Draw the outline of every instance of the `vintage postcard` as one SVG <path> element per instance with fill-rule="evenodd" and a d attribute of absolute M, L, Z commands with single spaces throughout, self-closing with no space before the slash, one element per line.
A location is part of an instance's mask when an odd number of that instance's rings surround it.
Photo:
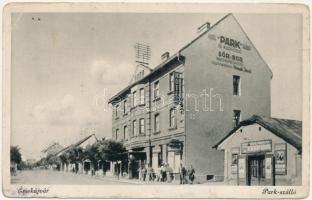
<path fill-rule="evenodd" d="M 309 34 L 309 7 L 302 4 L 269 4 L 149 3 L 24 3 L 7 3 L 3 8 L 3 93 L 2 192 L 7 197 L 110 198 L 306 198 L 309 194 L 310 145 L 309 68 L 310 43 Z"/>

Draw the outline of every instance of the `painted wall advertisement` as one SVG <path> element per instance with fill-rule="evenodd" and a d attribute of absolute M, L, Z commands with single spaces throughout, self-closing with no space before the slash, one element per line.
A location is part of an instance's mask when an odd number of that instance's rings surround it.
<path fill-rule="evenodd" d="M 209 39 L 217 41 L 217 44 L 218 52 L 214 61 L 212 61 L 212 64 L 233 69 L 244 72 L 251 73 L 251 69 L 244 65 L 244 60 L 243 51 L 250 51 L 251 47 L 249 45 L 245 44 L 238 40 L 226 36 L 220 35 L 220 36 L 212 34 L 209 34 L 208 37 Z"/>
<path fill-rule="evenodd" d="M 275 144 L 275 149 L 274 153 L 275 157 L 275 173 L 278 175 L 286 175 L 287 173 L 287 147 L 286 143 L 282 144 Z"/>
<path fill-rule="evenodd" d="M 237 167 L 238 169 L 238 158 L 240 150 L 240 148 L 232 148 L 231 151 L 231 173 L 233 174 L 237 174 L 238 170 Z"/>

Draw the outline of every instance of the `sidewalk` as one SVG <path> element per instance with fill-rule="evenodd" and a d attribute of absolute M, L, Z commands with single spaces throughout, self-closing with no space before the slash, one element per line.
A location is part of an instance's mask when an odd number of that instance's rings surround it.
<path fill-rule="evenodd" d="M 100 175 L 96 175 L 92 176 L 88 174 L 75 174 L 71 172 L 58 171 L 61 173 L 69 173 L 75 176 L 83 176 L 88 177 L 94 179 L 101 180 L 105 181 L 104 180 L 115 182 L 132 184 L 143 185 L 180 185 L 180 182 L 179 178 L 174 180 L 171 182 L 166 182 L 148 181 L 142 181 L 138 179 L 129 179 L 125 177 L 120 177 L 109 175 L 104 176 Z M 193 185 L 223 185 L 226 183 L 222 182 L 208 182 L 200 183 L 200 184 L 195 181 Z M 189 184 L 184 184 L 187 185 L 191 185 Z"/>
<path fill-rule="evenodd" d="M 93 176 L 93 178 L 108 180 L 113 181 L 117 181 L 123 183 L 140 184 L 144 185 L 149 184 L 153 184 L 170 185 L 177 185 L 179 184 L 179 180 L 173 180 L 173 181 L 169 183 L 170 182 L 165 182 L 149 181 L 142 181 L 138 179 L 129 179 L 125 177 L 121 177 L 117 178 L 116 176 Z"/>
<path fill-rule="evenodd" d="M 173 181 L 169 183 L 170 182 L 166 182 L 148 181 L 142 181 L 138 179 L 129 179 L 125 177 L 120 177 L 108 175 L 104 176 L 100 175 L 96 175 L 92 176 L 88 174 L 77 174 L 70 172 L 58 171 L 61 173 L 70 173 L 76 176 L 83 176 L 92 178 L 100 180 L 104 180 L 118 182 L 122 183 L 139 184 L 144 185 L 149 184 L 153 185 L 151 184 L 172 185 L 179 185 L 179 180 L 173 180 Z"/>

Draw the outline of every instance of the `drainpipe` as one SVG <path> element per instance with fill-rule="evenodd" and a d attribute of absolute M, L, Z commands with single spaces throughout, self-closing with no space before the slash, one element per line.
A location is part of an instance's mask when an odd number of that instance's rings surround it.
<path fill-rule="evenodd" d="M 151 95 L 151 83 L 149 80 L 149 109 L 148 107 L 149 111 L 149 125 L 150 123 L 148 138 L 149 136 L 148 140 L 149 144 L 149 156 L 148 154 L 150 162 L 148 163 L 149 167 L 152 167 L 151 163 L 152 161 L 152 151 L 151 138 L 152 130 L 151 125 L 152 127 L 151 118 L 151 109 L 152 107 L 151 102 L 152 104 Z"/>
<path fill-rule="evenodd" d="M 186 135 L 185 131 L 186 131 L 185 127 L 187 126 L 185 126 L 186 120 L 186 114 L 184 110 L 184 136 L 185 134 L 184 139 L 184 144 L 182 144 L 182 147 L 181 152 L 182 156 L 181 160 L 182 158 L 185 165 L 186 161 L 186 156 L 184 152 L 186 152 L 185 149 L 187 140 L 186 142 Z M 181 50 L 179 50 L 177 54 L 177 57 L 179 62 L 184 65 L 185 63 L 186 62 L 182 60 Z M 185 102 L 184 103 L 183 101 L 183 105 L 185 105 Z M 185 98 L 183 98 L 183 100 L 184 102 Z M 184 88 L 184 92 L 185 94 L 185 90 Z"/>

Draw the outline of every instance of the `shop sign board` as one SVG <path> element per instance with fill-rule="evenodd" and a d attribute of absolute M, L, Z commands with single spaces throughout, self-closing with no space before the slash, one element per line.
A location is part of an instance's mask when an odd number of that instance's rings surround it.
<path fill-rule="evenodd" d="M 275 162 L 275 173 L 278 175 L 286 175 L 287 173 L 287 147 L 286 143 L 283 143 L 279 144 L 275 144 L 274 148 Z"/>
<path fill-rule="evenodd" d="M 242 154 L 254 153 L 263 152 L 268 152 L 272 151 L 272 140 L 263 140 L 261 141 L 255 141 L 242 143 L 241 148 L 241 150 Z"/>

